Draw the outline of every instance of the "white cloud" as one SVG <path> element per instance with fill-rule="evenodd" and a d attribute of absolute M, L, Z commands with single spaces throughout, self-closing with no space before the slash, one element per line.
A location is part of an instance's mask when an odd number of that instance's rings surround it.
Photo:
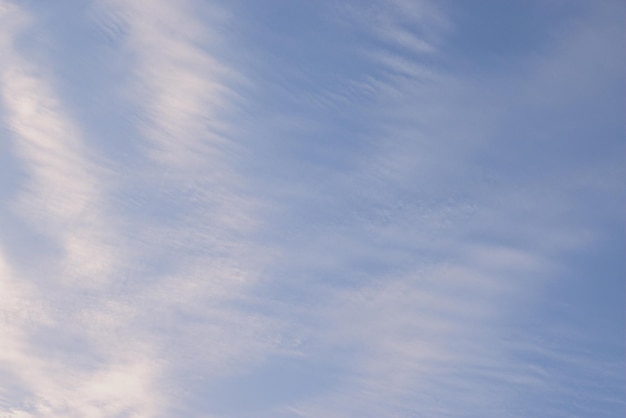
<path fill-rule="evenodd" d="M 30 62 L 12 40 L 39 22 L 16 5 L 5 3 L 10 12 L 3 19 L 28 22 L 19 27 L 5 26 L 2 47 L 3 63 L 0 67 L 4 105 L 4 122 L 12 134 L 12 144 L 27 177 L 11 207 L 29 228 L 44 235 L 59 252 L 33 253 L 30 266 L 8 260 L 1 274 L 5 342 L 0 352 L 5 367 L 19 397 L 4 400 L 0 408 L 10 416 L 56 417 L 165 416 L 183 401 L 185 388 L 175 388 L 185 372 L 198 371 L 212 380 L 232 373 L 277 348 L 264 317 L 237 307 L 238 301 L 246 302 L 248 289 L 255 281 L 263 255 L 252 246 L 237 240 L 255 228 L 254 202 L 241 193 L 239 182 L 226 159 L 229 143 L 221 133 L 228 128 L 220 118 L 230 91 L 217 75 L 233 75 L 195 43 L 205 40 L 202 25 L 169 2 L 121 3 L 108 4 L 117 15 L 109 20 L 107 33 L 135 53 L 136 84 L 128 95 L 142 112 L 141 125 L 153 163 L 137 165 L 134 170 L 113 172 L 91 146 L 88 137 L 59 98 L 52 74 Z M 118 204 L 125 191 L 141 195 L 145 191 L 159 197 L 155 203 L 167 205 L 172 194 L 181 198 L 181 217 L 170 217 L 164 223 L 155 216 L 137 216 L 139 207 Z M 163 272 L 151 266 L 166 261 Z M 25 285 L 18 286 L 17 276 Z"/>
<path fill-rule="evenodd" d="M 220 156 L 230 144 L 223 136 L 230 128 L 221 118 L 231 105 L 236 93 L 223 81 L 237 79 L 237 74 L 214 56 L 202 48 L 213 48 L 220 43 L 216 31 L 209 31 L 207 26 L 192 17 L 193 10 L 191 2 L 139 1 L 132 2 L 118 1 L 106 1 L 98 5 L 96 14 L 98 22 L 117 21 L 124 29 L 124 42 L 129 51 L 135 73 L 127 98 L 136 102 L 141 110 L 141 126 L 149 143 L 148 149 L 153 158 L 166 164 L 172 164 L 178 169 L 203 163 L 208 155 L 215 164 L 220 162 Z M 216 10 L 210 10 L 220 18 L 225 18 Z"/>
<path fill-rule="evenodd" d="M 58 265 L 60 270 L 55 273 L 55 279 L 85 286 L 98 286 L 107 281 L 113 269 L 117 255 L 110 237 L 110 225 L 102 212 L 102 187 L 99 183 L 97 169 L 88 159 L 88 152 L 83 143 L 79 130 L 64 112 L 53 91 L 53 87 L 42 70 L 29 63 L 6 42 L 3 49 L 4 63 L 0 69 L 4 106 L 6 110 L 5 122 L 13 136 L 15 154 L 21 158 L 28 170 L 29 176 L 21 194 L 14 205 L 14 210 L 32 222 L 60 245 L 64 261 Z M 13 13 L 18 21 L 25 20 L 16 9 Z M 17 35 L 9 29 L 3 36 L 7 38 Z"/>
<path fill-rule="evenodd" d="M 93 161 L 79 128 L 73 123 L 57 97 L 49 74 L 28 61 L 14 46 L 14 39 L 29 26 L 25 23 L 20 27 L 7 26 L 1 37 L 7 41 L 2 44 L 3 64 L 0 68 L 5 121 L 11 132 L 15 154 L 20 158 L 27 177 L 12 207 L 32 229 L 41 232 L 60 250 L 51 255 L 33 253 L 26 269 L 22 262 L 10 263 L 3 253 L 3 266 L 0 277 L 3 288 L 1 303 L 7 318 L 3 323 L 1 356 L 6 378 L 13 380 L 13 398 L 2 405 L 2 410 L 11 416 L 94 416 L 110 416 L 141 405 L 145 408 L 155 408 L 160 404 L 147 388 L 145 380 L 137 380 L 122 393 L 112 377 L 132 382 L 131 378 L 144 379 L 137 372 L 139 358 L 126 359 L 128 365 L 106 365 L 108 359 L 99 358 L 97 347 L 91 346 L 88 335 L 98 323 L 76 324 L 75 313 L 82 311 L 84 293 L 103 291 L 123 264 L 114 224 L 107 218 L 102 177 L 105 172 Z M 10 13 L 2 18 L 36 24 L 14 4 L 3 3 Z M 76 356 L 76 341 L 84 345 L 83 352 Z M 81 366 L 80 361 L 86 358 L 92 363 L 90 367 Z M 142 366 L 141 370 L 149 375 L 155 370 Z M 103 402 L 110 406 L 102 410 Z M 150 413 L 135 416 L 154 416 Z"/>

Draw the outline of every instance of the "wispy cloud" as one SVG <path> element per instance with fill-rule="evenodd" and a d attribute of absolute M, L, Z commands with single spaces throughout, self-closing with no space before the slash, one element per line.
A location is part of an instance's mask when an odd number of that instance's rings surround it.
<path fill-rule="evenodd" d="M 534 153 L 555 143 L 548 138 L 516 155 L 521 163 L 508 166 L 480 164 L 494 150 L 501 155 L 538 129 L 553 129 L 566 121 L 553 106 L 545 108 L 552 114 L 531 126 L 523 125 L 523 116 L 535 103 L 524 93 L 544 87 L 546 61 L 527 56 L 525 71 L 488 79 L 457 73 L 424 60 L 418 55 L 394 55 L 384 50 L 369 56 L 375 65 L 368 84 L 376 86 L 367 107 L 358 107 L 372 133 L 361 135 L 363 141 L 351 143 L 349 173 L 329 170 L 301 176 L 297 188 L 307 190 L 307 198 L 286 205 L 283 230 L 297 224 L 300 229 L 280 238 L 290 241 L 284 257 L 289 260 L 276 280 L 285 274 L 284 287 L 297 276 L 299 289 L 290 294 L 293 306 L 284 309 L 299 318 L 301 347 L 304 358 L 325 357 L 331 370 L 341 370 L 341 377 L 304 399 L 294 399 L 288 412 L 300 416 L 447 416 L 486 415 L 513 416 L 538 413 L 521 394 L 541 397 L 541 391 L 565 391 L 564 373 L 538 361 L 514 357 L 526 348 L 514 325 L 537 305 L 544 305 L 548 286 L 572 273 L 564 259 L 571 251 L 583 251 L 594 245 L 596 229 L 567 210 L 582 204 L 569 186 L 580 177 L 560 162 L 558 149 L 547 150 L 547 166 Z M 544 45 L 551 66 L 564 66 L 584 78 L 592 73 L 569 63 L 567 50 L 579 43 L 581 25 L 556 43 Z M 602 362 L 588 370 L 580 356 L 570 366 L 589 379 L 599 379 L 608 366 Z M 588 401 L 602 403 L 603 394 L 590 389 Z M 552 404 L 550 414 L 561 417 L 569 414 Z M 592 46 L 579 56 L 586 61 L 597 52 Z M 366 10 L 358 15 L 366 25 L 372 17 Z M 377 17 L 386 13 L 382 2 L 375 10 Z M 539 173 L 522 164 L 542 164 Z M 521 129 L 505 138 L 509 126 Z M 332 143 L 341 154 L 346 144 Z M 389 33 L 406 30 L 398 23 Z M 618 79 L 611 71 L 607 86 Z M 579 103 L 566 98 L 567 104 L 577 107 Z M 554 345 L 567 344 L 555 336 Z M 595 193 L 593 185 L 583 193 Z M 602 89 L 593 86 L 594 95 Z"/>
<path fill-rule="evenodd" d="M 124 43 L 129 52 L 134 75 L 127 97 L 141 107 L 140 125 L 149 143 L 148 148 L 152 156 L 158 160 L 174 164 L 179 168 L 200 161 L 208 154 L 214 153 L 214 161 L 219 161 L 219 156 L 229 144 L 223 137 L 229 130 L 222 117 L 232 104 L 235 92 L 225 81 L 237 79 L 238 74 L 205 49 L 210 47 L 214 52 L 219 41 L 216 36 L 219 32 L 192 17 L 194 3 L 182 2 L 175 5 L 168 2 L 129 2 L 108 1 L 99 5 L 96 20 L 106 27 L 110 26 L 105 22 L 114 21 L 124 28 Z M 211 9 L 208 15 L 218 22 L 221 16 L 210 16 L 218 13 L 217 9 Z"/>
<path fill-rule="evenodd" d="M 17 321 L 5 321 L 2 355 L 7 374 L 3 377 L 10 393 L 2 410 L 9 416 L 109 416 L 133 409 L 140 405 L 147 409 L 158 408 L 159 403 L 147 388 L 149 377 L 156 369 L 147 365 L 144 357 L 137 352 L 102 358 L 103 351 L 89 338 L 104 322 L 79 321 L 85 311 L 98 309 L 99 297 L 125 264 L 115 223 L 106 215 L 105 192 L 108 185 L 103 177 L 106 172 L 94 161 L 80 128 L 72 121 L 56 94 L 50 74 L 33 64 L 14 46 L 16 37 L 34 21 L 14 3 L 4 3 L 4 20 L 24 22 L 20 27 L 6 26 L 3 45 L 2 86 L 5 123 L 11 133 L 15 154 L 20 158 L 27 176 L 24 185 L 12 206 L 16 213 L 35 231 L 48 241 L 53 250 L 46 254 L 33 253 L 28 261 L 4 258 L 2 304 L 11 315 L 26 315 Z M 125 381 L 126 388 L 121 391 L 119 379 Z"/>
<path fill-rule="evenodd" d="M 108 12 L 119 14 L 106 19 L 106 34 L 125 44 L 134 55 L 132 92 L 118 100 L 134 102 L 147 159 L 133 162 L 134 170 L 111 163 L 101 156 L 58 96 L 53 75 L 33 63 L 16 47 L 15 38 L 39 22 L 16 4 L 6 2 L 4 20 L 25 23 L 19 27 L 7 26 L 4 34 L 2 76 L 4 122 L 11 133 L 12 144 L 27 178 L 12 206 L 20 219 L 49 242 L 53 251 L 33 255 L 27 264 L 21 260 L 7 262 L 2 272 L 3 286 L 2 303 L 7 319 L 3 337 L 12 344 L 3 345 L 2 358 L 8 372 L 2 377 L 15 382 L 3 398 L 3 412 L 15 416 L 166 416 L 181 407 L 166 391 L 185 398 L 184 389 L 172 389 L 183 377 L 182 373 L 200 373 L 213 379 L 232 372 L 277 346 L 263 317 L 236 307 L 247 302 L 246 289 L 254 282 L 261 256 L 251 245 L 238 242 L 254 228 L 253 202 L 241 194 L 241 185 L 228 165 L 228 141 L 220 113 L 226 109 L 229 89 L 217 76 L 231 77 L 226 68 L 195 44 L 203 40 L 203 29 L 190 15 L 167 3 L 107 3 Z M 184 204 L 173 207 L 172 217 L 158 219 L 158 205 L 171 205 L 172 196 Z M 32 324 L 10 319 L 25 312 Z M 129 140 L 138 137 L 128 130 Z"/>
<path fill-rule="evenodd" d="M 2 70 L 2 87 L 7 125 L 14 136 L 14 149 L 27 166 L 30 174 L 27 185 L 15 204 L 15 210 L 32 220 L 54 240 L 58 241 L 65 261 L 57 265 L 61 268 L 59 277 L 87 286 L 96 285 L 109 275 L 115 251 L 111 243 L 107 224 L 101 209 L 102 205 L 101 187 L 98 183 L 98 170 L 89 160 L 88 150 L 84 147 L 79 130 L 64 112 L 42 70 L 32 65 L 9 46 L 14 35 L 9 32 L 4 35 L 9 39 L 3 53 L 6 58 Z M 15 17 L 18 21 L 23 19 L 13 7 L 7 6 L 10 10 L 5 18 Z"/>
<path fill-rule="evenodd" d="M 554 29 L 538 50 L 514 56 L 515 67 L 488 68 L 456 61 L 450 35 L 460 31 L 446 5 L 423 1 L 381 1 L 309 6 L 304 12 L 288 3 L 260 7 L 246 1 L 234 3 L 101 0 L 78 12 L 85 25 L 75 28 L 64 18 L 51 25 L 36 7 L 7 1 L 2 4 L 0 83 L 7 149 L 22 177 L 1 205 L 16 223 L 0 242 L 0 359 L 0 417 L 157 417 L 538 416 L 609 415 L 623 407 L 623 357 L 614 334 L 598 330 L 600 308 L 571 307 L 592 289 L 584 259 L 598 260 L 594 252 L 612 239 L 609 229 L 622 222 L 617 141 L 603 136 L 599 147 L 592 134 L 614 123 L 615 86 L 622 81 L 623 60 L 606 58 L 619 49 L 614 9 L 601 5 Z M 105 54 L 90 67 L 111 105 L 80 108 L 62 81 L 69 77 L 53 54 L 39 54 L 40 44 L 19 41 L 34 30 L 53 35 L 62 21 Z M 598 294 L 617 285 L 600 276 Z M 50 42 L 62 50 L 71 49 L 51 35 Z"/>

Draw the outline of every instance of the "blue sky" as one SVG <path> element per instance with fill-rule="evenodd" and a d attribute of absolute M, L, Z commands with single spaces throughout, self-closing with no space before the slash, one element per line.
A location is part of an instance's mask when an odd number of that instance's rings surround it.
<path fill-rule="evenodd" d="M 0 417 L 266 418 L 313 417 L 621 417 L 625 410 L 624 117 L 626 109 L 624 4 L 620 1 L 297 0 L 173 1 L 162 0 L 0 1 Z"/>

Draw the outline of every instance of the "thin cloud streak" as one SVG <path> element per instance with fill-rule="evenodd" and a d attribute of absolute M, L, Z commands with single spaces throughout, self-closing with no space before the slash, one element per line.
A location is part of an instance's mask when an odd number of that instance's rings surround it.
<path fill-rule="evenodd" d="M 95 18 L 97 22 L 117 21 L 124 29 L 124 41 L 133 59 L 135 76 L 127 98 L 135 101 L 142 108 L 140 120 L 145 136 L 150 142 L 148 152 L 155 160 L 179 168 L 203 163 L 203 157 L 213 155 L 216 163 L 224 147 L 231 145 L 222 135 L 230 129 L 220 118 L 227 110 L 235 94 L 224 81 L 237 78 L 233 71 L 201 47 L 213 48 L 217 43 L 216 34 L 208 31 L 206 26 L 191 17 L 193 2 L 179 2 L 175 5 L 166 1 L 153 2 L 149 1 L 129 2 L 112 0 L 101 3 L 95 15 L 105 14 L 102 18 Z"/>

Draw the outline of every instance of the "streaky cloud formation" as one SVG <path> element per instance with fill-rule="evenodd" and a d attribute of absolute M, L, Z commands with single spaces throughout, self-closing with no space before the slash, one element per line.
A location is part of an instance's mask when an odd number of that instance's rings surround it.
<path fill-rule="evenodd" d="M 624 46 L 624 6 L 620 1 L 559 3 L 531 1 L 507 9 L 486 0 L 474 3 L 395 0 L 356 2 L 102 0 L 79 5 L 0 1 L 0 315 L 0 417 L 529 417 L 611 417 L 625 414 L 625 319 L 623 187 Z"/>

